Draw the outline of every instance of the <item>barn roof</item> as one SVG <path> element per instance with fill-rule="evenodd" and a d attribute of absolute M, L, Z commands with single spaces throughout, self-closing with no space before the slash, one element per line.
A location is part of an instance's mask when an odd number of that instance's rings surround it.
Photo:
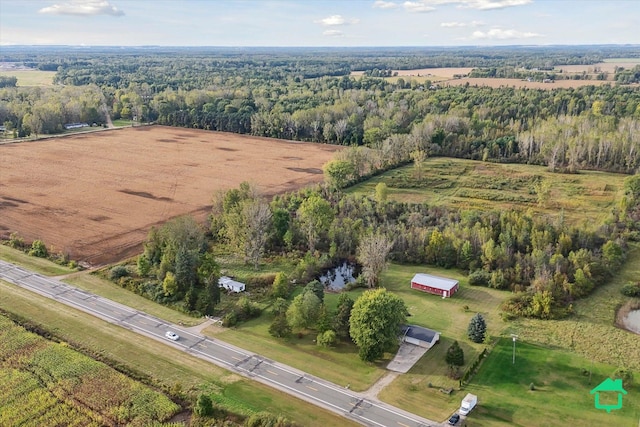
<path fill-rule="evenodd" d="M 421 285 L 448 291 L 452 289 L 458 284 L 457 280 L 450 279 L 432 275 L 419 273 L 413 277 L 412 282 Z"/>

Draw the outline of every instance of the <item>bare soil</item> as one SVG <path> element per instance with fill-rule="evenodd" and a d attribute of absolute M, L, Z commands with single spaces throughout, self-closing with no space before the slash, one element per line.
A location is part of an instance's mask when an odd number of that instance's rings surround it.
<path fill-rule="evenodd" d="M 157 126 L 121 129 L 21 143 L 0 145 L 0 238 L 7 238 L 13 231 L 27 241 L 41 239 L 56 251 L 66 253 L 73 259 L 96 265 L 111 263 L 137 254 L 150 228 L 176 216 L 190 213 L 203 222 L 206 218 L 214 191 L 234 188 L 244 181 L 255 183 L 265 195 L 269 196 L 323 181 L 322 165 L 331 159 L 338 146 L 294 142 L 233 134 Z"/>
<path fill-rule="evenodd" d="M 458 86 L 468 84 L 471 86 L 485 86 L 494 88 L 507 87 L 541 89 L 550 90 L 560 88 L 573 88 L 592 85 L 597 86 L 605 84 L 614 84 L 610 81 L 588 80 L 558 80 L 553 83 L 531 82 L 525 80 L 501 78 L 464 78 L 460 79 L 455 79 L 437 83 L 442 86 Z"/>

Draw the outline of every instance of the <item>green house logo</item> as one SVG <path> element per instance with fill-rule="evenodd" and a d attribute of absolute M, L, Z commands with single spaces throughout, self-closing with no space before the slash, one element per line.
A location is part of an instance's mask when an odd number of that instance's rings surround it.
<path fill-rule="evenodd" d="M 608 378 L 590 391 L 590 394 L 595 394 L 595 409 L 604 409 L 609 413 L 613 410 L 622 408 L 622 394 L 626 395 L 627 391 L 623 389 L 622 384 L 622 380 L 620 379 L 613 380 Z M 610 392 L 617 393 L 617 405 L 605 405 L 600 403 L 600 392 Z"/>

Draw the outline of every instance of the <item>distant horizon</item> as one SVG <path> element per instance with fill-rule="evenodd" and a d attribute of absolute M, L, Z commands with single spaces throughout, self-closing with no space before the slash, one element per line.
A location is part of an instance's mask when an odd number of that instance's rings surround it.
<path fill-rule="evenodd" d="M 2 45 L 0 48 L 45 47 L 103 48 L 117 48 L 121 49 L 134 48 L 174 48 L 197 49 L 205 48 L 224 49 L 343 49 L 390 49 L 394 48 L 417 49 L 440 49 L 453 50 L 465 48 L 483 49 L 498 48 L 543 48 L 548 47 L 552 48 L 571 47 L 627 47 L 632 48 L 636 47 L 640 48 L 640 43 L 592 43 L 590 44 L 523 44 L 477 45 L 380 45 L 376 46 L 372 45 L 351 45 L 347 46 L 315 45 L 203 45 L 165 45 L 157 44 L 135 45 L 122 45 L 96 44 L 92 45 L 78 44 L 20 44 Z"/>
<path fill-rule="evenodd" d="M 296 0 L 115 0 L 2 0 L 2 13 L 0 17 L 0 46 L 86 46 L 239 47 L 393 47 L 397 46 L 416 47 L 435 46 L 440 47 L 538 45 L 640 45 L 640 2 L 628 0 L 591 1 L 585 0 L 383 0 L 316 1 Z"/>

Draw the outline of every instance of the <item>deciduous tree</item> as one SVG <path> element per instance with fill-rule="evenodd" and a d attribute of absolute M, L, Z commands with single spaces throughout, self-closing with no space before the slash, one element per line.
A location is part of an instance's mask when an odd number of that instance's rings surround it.
<path fill-rule="evenodd" d="M 383 356 L 385 351 L 392 349 L 397 343 L 401 325 L 406 323 L 407 309 L 402 299 L 383 288 L 365 291 L 355 302 L 350 319 L 350 334 L 358 348 L 360 358 L 365 361 L 373 361 Z"/>
<path fill-rule="evenodd" d="M 394 243 L 384 235 L 379 233 L 364 236 L 358 246 L 357 255 L 357 260 L 362 264 L 363 268 L 362 273 L 369 288 L 376 287 L 380 275 L 386 266 L 387 258 Z"/>

